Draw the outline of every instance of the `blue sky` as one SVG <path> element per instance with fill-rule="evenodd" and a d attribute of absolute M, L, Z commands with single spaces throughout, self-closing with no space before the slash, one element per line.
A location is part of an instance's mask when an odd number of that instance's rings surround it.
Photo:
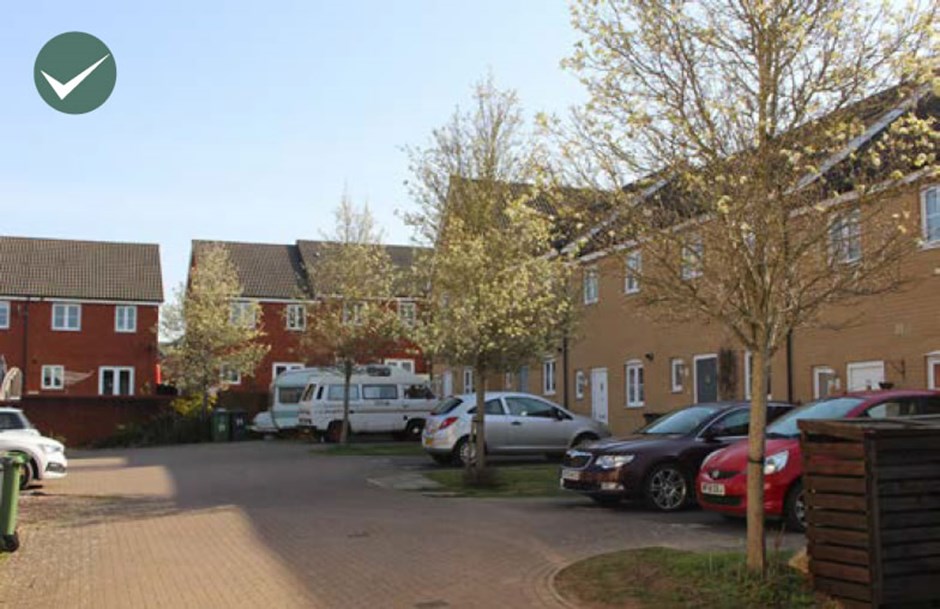
<path fill-rule="evenodd" d="M 472 84 L 491 70 L 499 86 L 516 88 L 529 115 L 537 111 L 561 112 L 585 96 L 575 78 L 558 67 L 575 40 L 565 0 L 309 0 L 305 1 L 165 0 L 147 3 L 112 0 L 4 2 L 0 16 L 0 235 L 153 242 L 160 243 L 167 301 L 185 274 L 191 238 L 289 243 L 298 238 L 317 238 L 332 226 L 332 213 L 346 184 L 356 201 L 368 200 L 390 242 L 407 243 L 412 235 L 394 213 L 412 205 L 403 182 L 409 177 L 402 145 L 425 143 L 430 131 L 470 98 Z M 35 56 L 47 40 L 65 31 L 85 31 L 102 39 L 115 55 L 118 77 L 113 96 L 101 107 L 86 115 L 64 115 L 45 105 L 34 88 L 32 73 Z"/>

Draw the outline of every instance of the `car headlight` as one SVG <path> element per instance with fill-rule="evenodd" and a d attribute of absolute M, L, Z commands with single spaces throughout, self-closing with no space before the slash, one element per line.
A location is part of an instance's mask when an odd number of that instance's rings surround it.
<path fill-rule="evenodd" d="M 779 472 L 785 468 L 788 462 L 789 452 L 785 450 L 765 458 L 764 467 L 764 475 L 770 475 Z"/>
<path fill-rule="evenodd" d="M 595 463 L 600 469 L 617 469 L 634 461 L 635 455 L 629 454 L 627 455 L 602 455 L 598 457 Z"/>
<path fill-rule="evenodd" d="M 701 467 L 703 468 L 710 462 L 718 456 L 724 449 L 719 449 L 709 454 L 703 461 Z"/>
<path fill-rule="evenodd" d="M 59 445 L 51 444 L 40 444 L 39 446 L 45 454 L 51 454 L 59 452 L 63 452 L 63 446 Z"/>

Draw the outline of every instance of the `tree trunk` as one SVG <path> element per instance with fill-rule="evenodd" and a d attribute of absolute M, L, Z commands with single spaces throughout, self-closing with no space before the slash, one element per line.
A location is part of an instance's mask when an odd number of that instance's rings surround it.
<path fill-rule="evenodd" d="M 766 347 L 753 351 L 750 417 L 748 440 L 747 483 L 747 568 L 754 573 L 763 573 L 766 565 L 766 552 L 764 518 L 764 474 L 765 440 L 767 413 L 767 371 L 769 360 Z"/>
<path fill-rule="evenodd" d="M 473 466 L 479 474 L 484 471 L 486 466 L 485 444 L 485 412 L 486 370 L 482 367 L 476 367 L 473 372 L 477 380 L 476 391 L 476 410 L 472 426 L 473 432 L 472 440 L 475 447 L 475 457 Z"/>
<path fill-rule="evenodd" d="M 350 389 L 351 377 L 353 369 L 353 363 L 349 360 L 344 360 L 343 364 L 344 380 L 343 405 L 343 418 L 340 439 L 340 443 L 344 445 L 349 445 L 349 435 L 350 427 L 349 423 L 350 395 Z"/>

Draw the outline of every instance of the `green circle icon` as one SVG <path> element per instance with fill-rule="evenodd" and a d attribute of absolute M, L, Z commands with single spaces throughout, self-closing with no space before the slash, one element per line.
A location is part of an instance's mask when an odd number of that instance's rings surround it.
<path fill-rule="evenodd" d="M 43 46 L 36 59 L 34 69 L 35 85 L 42 99 L 54 109 L 69 114 L 83 114 L 98 108 L 107 100 L 113 90 L 116 80 L 116 62 L 108 47 L 98 38 L 84 32 L 67 32 L 54 37 Z"/>

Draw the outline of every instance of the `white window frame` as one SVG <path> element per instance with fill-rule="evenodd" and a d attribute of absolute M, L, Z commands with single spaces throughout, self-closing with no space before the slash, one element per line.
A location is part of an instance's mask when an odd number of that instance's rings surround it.
<path fill-rule="evenodd" d="M 752 397 L 751 383 L 752 365 L 753 356 L 751 350 L 745 350 L 744 358 L 745 378 L 745 392 L 744 390 L 745 400 L 750 400 Z M 767 396 L 768 401 L 772 399 L 772 385 L 771 383 Z M 770 379 L 772 381 L 772 369 Z"/>
<path fill-rule="evenodd" d="M 820 375 L 825 374 L 836 376 L 836 370 L 829 366 L 813 366 L 813 396 L 815 400 L 821 399 L 822 392 L 821 394 Z"/>
<path fill-rule="evenodd" d="M 11 312 L 11 305 L 10 301 L 0 300 L 0 312 L 3 312 L 3 314 L 0 318 L 0 329 L 9 329 L 11 322 L 10 318 Z"/>
<path fill-rule="evenodd" d="M 557 387 L 556 382 L 556 358 L 548 358 L 543 361 L 543 368 L 542 372 L 543 378 L 543 395 L 555 395 Z"/>
<path fill-rule="evenodd" d="M 833 217 L 830 222 L 828 240 L 831 264 L 852 264 L 858 262 L 862 257 L 861 212 L 859 208 L 855 207 L 844 211 Z M 857 245 L 857 253 L 852 254 L 853 245 Z"/>
<path fill-rule="evenodd" d="M 625 365 L 625 369 L 626 377 L 625 381 L 626 407 L 630 408 L 645 407 L 645 372 L 642 360 L 629 360 Z M 635 388 L 637 391 L 630 391 Z"/>
<path fill-rule="evenodd" d="M 640 292 L 640 279 L 638 274 L 642 272 L 642 252 L 637 250 L 627 254 L 625 261 L 624 294 L 635 294 Z"/>
<path fill-rule="evenodd" d="M 306 306 L 303 304 L 287 304 L 285 312 L 285 327 L 287 330 L 297 332 L 305 330 L 306 326 Z"/>
<path fill-rule="evenodd" d="M 463 393 L 467 394 L 475 392 L 474 375 L 473 369 L 469 367 L 465 367 L 463 371 Z"/>
<path fill-rule="evenodd" d="M 583 301 L 585 305 L 596 304 L 599 300 L 599 275 L 597 267 L 593 267 L 584 269 L 583 280 Z"/>
<path fill-rule="evenodd" d="M 362 314 L 361 314 L 364 303 L 360 302 L 343 302 L 342 319 L 342 323 L 357 326 L 362 324 Z"/>
<path fill-rule="evenodd" d="M 684 390 L 684 379 L 685 375 L 684 373 L 686 368 L 684 359 L 680 358 L 670 358 L 670 385 L 672 393 L 682 393 Z M 677 373 L 676 368 L 682 366 L 682 374 L 679 375 L 679 384 L 676 383 Z"/>
<path fill-rule="evenodd" d="M 99 395 L 118 396 L 133 396 L 135 393 L 135 370 L 133 366 L 99 366 L 99 378 L 98 391 Z M 129 371 L 129 388 L 130 392 L 127 394 L 114 393 L 104 394 L 104 376 L 106 371 L 111 371 L 114 375 L 114 387 L 119 389 L 119 379 L 121 371 Z"/>
<path fill-rule="evenodd" d="M 81 331 L 82 319 L 82 306 L 78 303 L 52 303 L 52 318 L 51 322 L 53 331 L 64 331 L 77 332 Z M 73 308 L 77 309 L 77 327 L 72 327 L 68 326 L 69 316 L 68 311 Z M 56 310 L 59 308 L 65 308 L 63 319 L 66 325 L 62 326 L 56 326 Z"/>
<path fill-rule="evenodd" d="M 242 377 L 240 371 L 234 369 L 227 365 L 223 364 L 220 369 L 219 379 L 222 384 L 228 386 L 237 385 L 241 385 Z M 226 372 L 234 372 L 234 380 L 226 380 Z"/>
<path fill-rule="evenodd" d="M 849 387 L 849 382 L 851 378 L 851 372 L 859 368 L 865 368 L 872 367 L 876 365 L 880 366 L 882 372 L 881 377 L 887 380 L 885 365 L 885 360 L 871 360 L 865 361 L 850 362 L 846 364 L 845 386 L 847 390 Z M 873 386 L 870 390 L 878 390 L 879 386 Z"/>
<path fill-rule="evenodd" d="M 692 280 L 702 275 L 703 270 L 704 244 L 701 235 L 695 235 L 688 240 L 681 248 L 681 276 L 683 280 Z"/>
<path fill-rule="evenodd" d="M 583 370 L 577 370 L 575 373 L 575 398 L 579 400 L 584 398 L 585 394 L 585 389 L 587 381 L 586 375 Z"/>
<path fill-rule="evenodd" d="M 415 302 L 411 301 L 398 301 L 398 314 L 400 322 L 406 327 L 410 328 L 415 326 L 417 318 L 417 306 Z"/>
<path fill-rule="evenodd" d="M 271 367 L 272 373 L 272 381 L 277 378 L 276 371 L 278 367 L 284 367 L 285 371 L 295 370 L 304 368 L 304 364 L 301 362 L 274 362 Z"/>
<path fill-rule="evenodd" d="M 921 191 L 921 215 L 923 232 L 924 246 L 928 248 L 940 247 L 940 185 L 933 185 L 926 188 Z M 930 238 L 930 226 L 928 221 L 927 206 L 927 197 L 930 192 L 933 192 L 938 203 L 938 211 L 935 217 L 936 225 L 934 228 L 937 232 L 937 237 L 933 239 Z"/>
<path fill-rule="evenodd" d="M 250 301 L 234 301 L 230 303 L 230 309 L 229 322 L 233 325 L 240 325 L 249 328 L 255 328 L 257 323 L 254 307 L 254 303 Z"/>
<path fill-rule="evenodd" d="M 938 350 L 927 354 L 926 358 L 927 366 L 927 389 L 940 390 L 940 378 L 937 378 L 934 373 L 934 366 L 940 363 L 940 350 Z"/>
<path fill-rule="evenodd" d="M 386 358 L 382 361 L 385 365 L 396 366 L 401 369 L 411 373 L 415 373 L 415 360 L 406 358 Z M 407 368 L 401 364 L 406 364 L 409 366 Z"/>
<path fill-rule="evenodd" d="M 64 390 L 64 380 L 65 368 L 61 365 L 43 365 L 41 369 L 41 389 L 46 390 Z M 52 382 L 47 384 L 47 371 L 51 373 Z"/>
<path fill-rule="evenodd" d="M 122 333 L 136 333 L 137 329 L 137 305 L 115 305 L 115 332 Z M 128 317 L 128 312 L 132 313 L 133 324 L 129 328 L 127 323 Z M 121 312 L 124 312 L 124 323 L 123 328 L 121 322 Z"/>

